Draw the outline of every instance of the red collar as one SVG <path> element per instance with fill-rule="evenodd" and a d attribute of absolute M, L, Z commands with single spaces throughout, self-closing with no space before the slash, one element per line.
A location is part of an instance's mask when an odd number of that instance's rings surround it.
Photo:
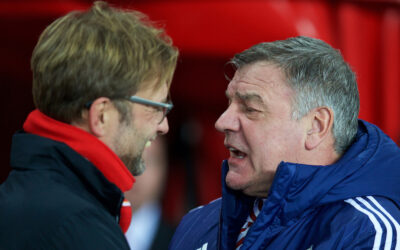
<path fill-rule="evenodd" d="M 33 110 L 28 116 L 22 128 L 27 132 L 48 138 L 57 141 L 62 142 L 66 144 L 81 155 L 86 158 L 98 168 L 108 180 L 114 184 L 123 192 L 131 189 L 135 179 L 117 155 L 107 146 L 101 141 L 91 134 L 79 128 L 53 119 L 45 115 L 38 110 Z"/>

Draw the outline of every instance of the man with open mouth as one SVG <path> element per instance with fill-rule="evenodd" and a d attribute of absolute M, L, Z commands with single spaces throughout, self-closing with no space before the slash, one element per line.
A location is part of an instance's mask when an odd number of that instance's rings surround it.
<path fill-rule="evenodd" d="M 400 249 L 400 148 L 376 126 L 358 119 L 359 107 L 359 96 L 355 75 L 339 52 L 321 40 L 305 37 L 296 37 L 280 41 L 260 43 L 236 55 L 229 63 L 237 69 L 227 88 L 226 94 L 229 104 L 225 112 L 220 116 L 215 125 L 217 130 L 225 134 L 224 144 L 231 154 L 223 163 L 222 197 L 205 206 L 192 210 L 183 218 L 170 245 L 171 249 L 346 249 Z"/>

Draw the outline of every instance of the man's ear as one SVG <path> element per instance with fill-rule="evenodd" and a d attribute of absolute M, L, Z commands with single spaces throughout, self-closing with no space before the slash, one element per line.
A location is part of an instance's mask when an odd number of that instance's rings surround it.
<path fill-rule="evenodd" d="M 109 113 L 111 108 L 113 107 L 112 103 L 110 99 L 105 97 L 100 97 L 95 100 L 90 107 L 88 114 L 88 124 L 90 132 L 97 137 L 102 137 L 106 134 L 107 124 L 108 120 L 109 121 L 111 114 Z"/>
<path fill-rule="evenodd" d="M 319 144 L 325 140 L 332 130 L 333 124 L 334 114 L 331 108 L 325 107 L 319 107 L 310 112 L 310 124 L 309 128 L 307 132 L 307 138 L 306 136 L 305 146 L 307 150 L 312 150 L 316 148 Z"/>

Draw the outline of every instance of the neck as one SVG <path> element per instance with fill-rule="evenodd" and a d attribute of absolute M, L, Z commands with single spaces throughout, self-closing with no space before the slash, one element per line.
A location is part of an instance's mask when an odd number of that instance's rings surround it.
<path fill-rule="evenodd" d="M 302 163 L 309 165 L 329 165 L 333 164 L 338 161 L 341 157 L 341 156 L 342 155 L 337 153 L 334 147 L 334 140 L 330 140 L 326 142 L 323 142 L 315 148 L 311 150 L 308 150 L 306 156 L 306 161 Z"/>

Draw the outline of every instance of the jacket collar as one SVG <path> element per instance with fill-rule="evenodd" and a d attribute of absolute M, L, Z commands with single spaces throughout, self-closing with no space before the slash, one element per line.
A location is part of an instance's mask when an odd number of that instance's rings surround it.
<path fill-rule="evenodd" d="M 23 126 L 24 130 L 29 133 L 35 134 L 41 136 L 57 141 L 62 142 L 66 144 L 95 165 L 104 175 L 108 180 L 116 185 L 124 192 L 131 188 L 135 180 L 134 178 L 126 167 L 116 154 L 108 147 L 94 136 L 87 132 L 79 128 L 53 119 L 45 115 L 38 110 L 35 110 L 30 113 Z"/>
<path fill-rule="evenodd" d="M 25 122 L 23 127 L 26 132 L 47 138 L 59 142 L 64 143 L 73 149 L 61 151 L 71 153 L 73 158 L 78 158 L 72 154 L 77 153 L 87 161 L 92 163 L 97 169 L 93 169 L 93 167 L 84 167 L 86 164 L 73 162 L 67 165 L 71 168 L 75 168 L 73 172 L 84 175 L 83 182 L 92 184 L 95 188 L 89 188 L 94 193 L 96 193 L 98 198 L 102 201 L 103 205 L 109 209 L 110 213 L 117 216 L 122 230 L 126 232 L 130 223 L 132 213 L 130 203 L 126 199 L 122 204 L 123 196 L 121 193 L 131 189 L 135 179 L 117 155 L 101 141 L 94 136 L 83 130 L 76 127 L 53 119 L 45 115 L 38 110 L 34 110 L 29 115 Z M 112 193 L 119 193 L 114 197 L 118 197 L 117 207 L 117 211 L 115 211 Z M 98 169 L 105 177 L 99 176 Z M 35 152 L 41 154 L 48 151 Z M 61 145 L 54 145 L 57 149 Z M 104 177 L 111 183 L 107 183 Z M 119 190 L 115 190 L 116 185 Z M 111 202 L 106 202 L 111 198 Z M 97 175 L 98 178 L 92 178 Z"/>
<path fill-rule="evenodd" d="M 336 164 L 325 166 L 315 166 L 283 162 L 279 165 L 267 200 L 258 219 L 251 229 L 257 230 L 259 226 L 264 228 L 268 225 L 274 224 L 276 229 L 292 220 L 304 215 L 304 211 L 332 202 L 339 201 L 358 196 L 379 195 L 400 201 L 400 188 L 397 183 L 400 178 L 400 172 L 396 169 L 400 163 L 400 149 L 385 135 L 376 126 L 360 120 L 356 140 Z M 246 217 L 254 199 L 229 189 L 225 183 L 225 177 L 229 167 L 225 160 L 223 166 L 223 176 L 222 226 L 221 243 L 226 242 L 226 250 L 235 245 L 228 240 L 236 237 Z"/>
<path fill-rule="evenodd" d="M 114 216 L 118 216 L 120 211 L 120 205 L 123 195 L 119 188 L 107 180 L 104 176 L 93 164 L 66 145 L 66 144 L 33 134 L 29 134 L 22 131 L 14 134 L 11 149 L 11 165 L 14 169 L 25 170 L 46 170 L 54 180 L 71 187 L 72 190 L 86 190 L 94 197 Z M 60 176 L 60 180 L 57 180 L 58 176 Z M 85 192 L 81 194 L 85 197 Z"/>

